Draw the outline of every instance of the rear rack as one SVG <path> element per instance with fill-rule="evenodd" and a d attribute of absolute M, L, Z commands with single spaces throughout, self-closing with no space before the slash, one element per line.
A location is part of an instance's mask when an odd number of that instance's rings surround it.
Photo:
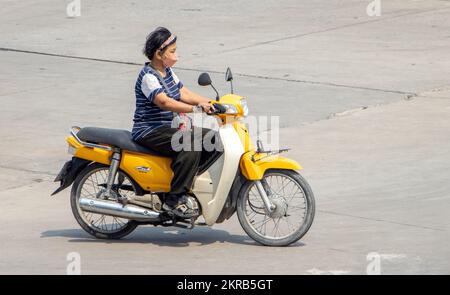
<path fill-rule="evenodd" d="M 76 139 L 78 143 L 86 147 L 93 148 L 97 148 L 109 151 L 112 151 L 113 149 L 111 147 L 103 145 L 96 144 L 85 142 L 78 138 L 79 137 L 75 134 L 78 133 L 81 129 L 81 128 L 77 126 L 72 126 L 69 130 L 71 135 Z M 76 133 L 75 131 L 76 129 Z"/>

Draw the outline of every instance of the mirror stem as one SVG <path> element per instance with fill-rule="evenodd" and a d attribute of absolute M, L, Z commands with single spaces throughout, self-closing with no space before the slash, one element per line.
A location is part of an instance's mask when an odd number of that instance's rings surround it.
<path fill-rule="evenodd" d="M 212 88 L 213 88 L 216 93 L 216 101 L 219 101 L 219 94 L 215 87 L 214 88 L 213 84 L 210 84 Z"/>

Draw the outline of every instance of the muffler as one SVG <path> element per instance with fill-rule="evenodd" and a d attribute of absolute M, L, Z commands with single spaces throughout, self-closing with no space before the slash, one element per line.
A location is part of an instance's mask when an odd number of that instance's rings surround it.
<path fill-rule="evenodd" d="M 160 215 L 159 213 L 149 209 L 137 206 L 131 205 L 123 205 L 119 203 L 111 201 L 105 200 L 86 198 L 79 198 L 79 204 L 80 208 L 85 211 L 88 212 L 106 215 L 140 221 L 160 221 Z"/>

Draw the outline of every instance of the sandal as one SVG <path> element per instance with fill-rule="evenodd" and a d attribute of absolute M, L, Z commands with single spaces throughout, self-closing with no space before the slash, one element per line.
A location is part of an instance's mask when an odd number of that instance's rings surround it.
<path fill-rule="evenodd" d="M 180 204 L 178 204 L 174 207 L 172 207 L 166 204 L 163 204 L 162 209 L 167 210 L 165 211 L 173 213 L 176 216 L 182 218 L 190 218 L 194 217 L 198 215 L 198 210 L 196 210 L 189 208 L 186 204 L 182 203 Z"/>

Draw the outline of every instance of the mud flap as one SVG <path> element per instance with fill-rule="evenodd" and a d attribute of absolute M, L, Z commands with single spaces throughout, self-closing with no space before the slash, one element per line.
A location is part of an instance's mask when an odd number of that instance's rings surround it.
<path fill-rule="evenodd" d="M 73 157 L 71 160 L 66 162 L 57 176 L 53 182 L 60 182 L 60 187 L 54 191 L 51 195 L 52 196 L 58 193 L 68 187 L 73 183 L 79 172 L 87 166 L 90 162 L 89 160 L 81 159 L 82 158 Z"/>

